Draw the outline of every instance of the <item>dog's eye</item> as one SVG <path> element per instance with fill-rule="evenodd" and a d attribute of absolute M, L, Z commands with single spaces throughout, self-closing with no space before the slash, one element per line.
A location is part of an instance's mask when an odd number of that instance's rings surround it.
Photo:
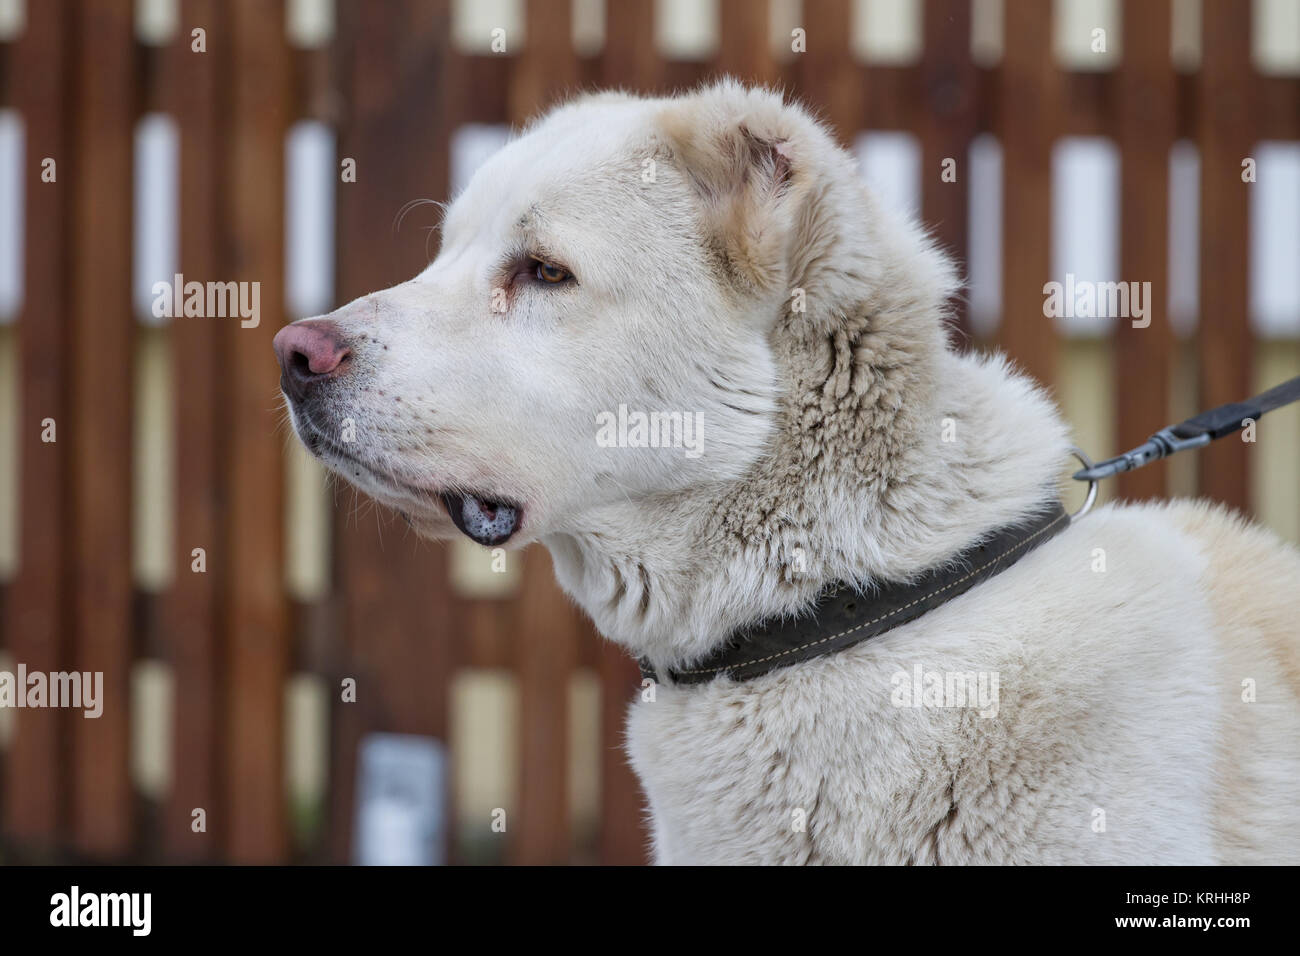
<path fill-rule="evenodd" d="M 573 278 L 572 273 L 560 266 L 534 259 L 534 275 L 537 280 L 550 284 L 557 284 L 562 283 Z"/>

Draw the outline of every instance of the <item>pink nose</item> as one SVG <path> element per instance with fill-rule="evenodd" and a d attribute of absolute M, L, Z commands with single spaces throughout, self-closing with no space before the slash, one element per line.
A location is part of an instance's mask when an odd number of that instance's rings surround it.
<path fill-rule="evenodd" d="M 332 321 L 321 319 L 298 322 L 282 328 L 274 337 L 273 346 L 282 370 L 281 387 L 291 399 L 303 399 L 312 385 L 343 373 L 348 366 L 351 350 L 341 329 Z"/>

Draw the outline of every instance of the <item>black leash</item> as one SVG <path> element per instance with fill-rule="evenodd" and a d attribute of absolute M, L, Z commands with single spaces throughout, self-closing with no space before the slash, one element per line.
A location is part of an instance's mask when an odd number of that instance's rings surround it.
<path fill-rule="evenodd" d="M 1300 400 L 1300 375 L 1244 401 L 1225 404 L 1158 431 L 1140 446 L 1119 456 L 1084 468 L 1073 475 L 1075 480 L 1096 482 L 1120 473 L 1134 470 L 1183 450 L 1199 447 L 1241 430 L 1267 412 Z"/>

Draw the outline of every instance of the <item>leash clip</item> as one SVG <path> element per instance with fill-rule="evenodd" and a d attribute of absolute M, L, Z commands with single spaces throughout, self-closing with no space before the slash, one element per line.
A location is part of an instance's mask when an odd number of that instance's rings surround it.
<path fill-rule="evenodd" d="M 1097 483 L 1114 475 L 1136 469 L 1184 450 L 1202 447 L 1214 440 L 1239 431 L 1249 419 L 1256 419 L 1266 412 L 1300 400 L 1300 375 L 1245 401 L 1222 405 L 1175 425 L 1161 429 L 1140 446 L 1114 458 L 1094 464 L 1078 447 L 1070 451 L 1085 467 L 1071 476 L 1076 480 L 1089 482 L 1088 494 L 1083 506 L 1071 518 L 1081 517 L 1090 509 L 1097 495 Z"/>
<path fill-rule="evenodd" d="M 1171 426 L 1160 430 L 1140 446 L 1121 455 L 1095 464 L 1085 462 L 1085 468 L 1073 475 L 1074 480 L 1096 482 L 1112 476 L 1139 468 L 1180 451 L 1203 446 L 1210 442 L 1212 436 L 1206 431 L 1187 438 L 1178 437 Z"/>

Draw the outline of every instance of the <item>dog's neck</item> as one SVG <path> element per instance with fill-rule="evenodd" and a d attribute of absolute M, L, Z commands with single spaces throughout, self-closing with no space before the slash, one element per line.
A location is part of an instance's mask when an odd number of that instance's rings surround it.
<path fill-rule="evenodd" d="M 949 352 L 941 320 L 948 288 L 945 262 L 928 247 L 900 249 L 896 263 L 877 245 L 871 263 L 853 263 L 842 272 L 858 281 L 864 268 L 875 268 L 877 287 L 893 290 L 852 302 L 822 297 L 823 314 L 786 315 L 769 336 L 781 381 L 774 439 L 740 480 L 693 487 L 685 492 L 631 498 L 589 509 L 568 532 L 546 537 L 560 583 L 607 637 L 661 669 L 691 663 L 720 646 L 737 630 L 768 616 L 798 613 L 832 582 L 900 581 L 945 561 L 982 535 L 1040 508 L 1066 464 L 1068 434 L 1048 399 L 1003 363 Z M 935 274 L 899 272 L 900 263 L 924 266 L 928 255 Z M 822 276 L 822 288 L 833 288 L 837 276 Z"/>
<path fill-rule="evenodd" d="M 1065 462 L 1066 432 L 1048 403 L 1024 379 L 1014 378 L 1001 362 L 949 356 L 937 403 L 924 414 L 908 413 L 909 437 L 896 436 L 896 449 L 871 473 L 854 477 L 851 453 L 822 467 L 763 468 L 746 480 L 678 495 L 635 499 L 591 512 L 587 531 L 547 539 L 561 585 L 593 619 L 600 631 L 634 655 L 665 668 L 705 656 L 737 630 L 763 617 L 799 612 L 830 582 L 902 580 L 951 557 L 978 537 L 1036 509 L 1050 493 Z"/>

